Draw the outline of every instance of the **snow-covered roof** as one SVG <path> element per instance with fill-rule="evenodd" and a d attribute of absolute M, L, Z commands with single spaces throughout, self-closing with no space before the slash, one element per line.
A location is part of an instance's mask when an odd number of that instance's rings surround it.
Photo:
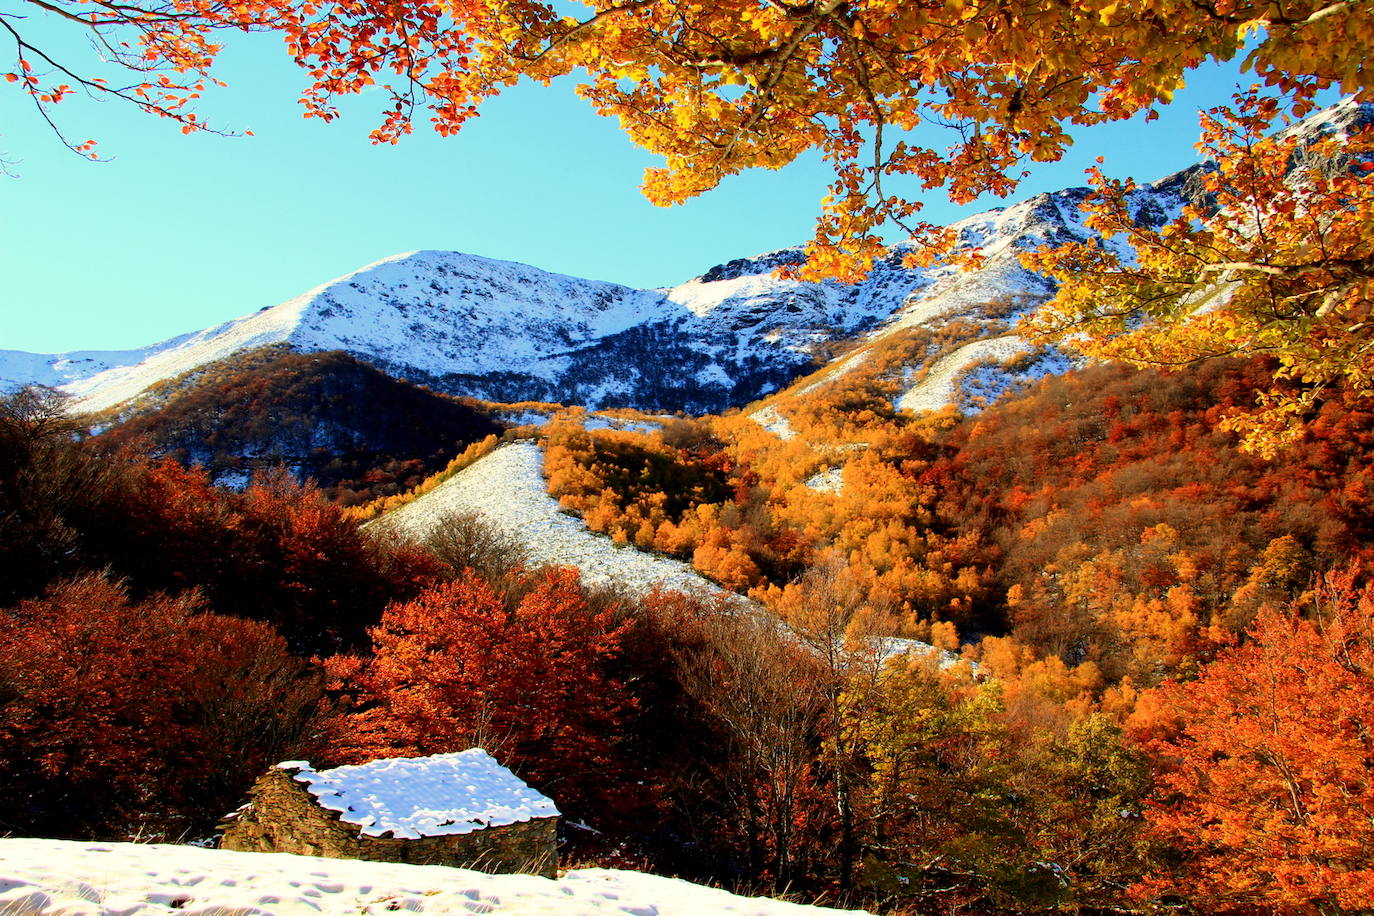
<path fill-rule="evenodd" d="M 360 826 L 364 835 L 378 837 L 386 834 L 407 839 L 468 833 L 482 829 L 560 815 L 553 802 L 521 781 L 480 747 L 464 751 L 423 757 L 381 759 L 364 764 L 316 771 L 306 761 L 289 761 L 276 765 L 307 789 L 321 807 L 338 813 L 342 822 Z"/>

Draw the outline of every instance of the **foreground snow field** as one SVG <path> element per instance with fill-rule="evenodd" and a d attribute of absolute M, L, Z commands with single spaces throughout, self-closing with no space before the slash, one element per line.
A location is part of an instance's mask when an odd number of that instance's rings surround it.
<path fill-rule="evenodd" d="M 7 916 L 153 916 L 175 912 L 187 916 L 264 916 L 409 913 L 422 914 L 519 914 L 523 916 L 574 916 L 578 914 L 625 914 L 635 916 L 802 916 L 853 912 L 739 896 L 679 880 L 626 871 L 587 869 L 570 871 L 557 881 L 528 875 L 491 875 L 460 869 L 203 849 L 183 846 L 80 842 L 28 839 L 0 839 L 0 914 Z"/>

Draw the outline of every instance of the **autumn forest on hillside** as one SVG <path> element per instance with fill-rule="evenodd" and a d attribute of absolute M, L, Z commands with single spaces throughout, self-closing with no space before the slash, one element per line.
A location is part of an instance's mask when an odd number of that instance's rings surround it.
<path fill-rule="evenodd" d="M 373 144 L 396 144 L 424 122 L 449 137 L 515 84 L 578 81 L 577 95 L 654 157 L 643 195 L 664 207 L 715 190 L 727 177 L 814 156 L 830 174 L 805 246 L 724 264 L 674 290 L 645 291 L 438 251 L 396 257 L 234 322 L 137 352 L 16 356 L 56 386 L 5 383 L 0 397 L 0 835 L 204 844 L 271 764 L 307 758 L 316 768 L 482 747 L 558 805 L 564 864 L 632 868 L 752 893 L 895 915 L 1039 913 L 1323 914 L 1374 913 L 1374 4 L 1368 0 L 16 0 L 0 14 L 5 91 L 29 104 L 58 151 L 101 159 L 63 101 L 81 93 L 189 133 L 218 132 L 196 101 L 218 81 L 216 36 L 253 30 L 283 39 L 302 72 L 304 115 L 331 122 L 358 93 L 384 101 Z M 1101 160 L 1087 184 L 937 226 L 921 213 L 933 193 L 958 205 L 1013 197 L 1038 164 L 1060 161 L 1079 132 L 1113 122 L 1154 121 L 1201 67 L 1230 64 L 1252 81 L 1198 114 L 1197 160 L 1147 186 Z M 523 532 L 494 523 L 502 491 L 411 536 L 395 519 L 419 512 L 496 458 L 530 455 L 535 500 L 602 552 L 682 570 L 700 589 L 537 560 L 553 524 Z M 497 361 L 423 363 L 437 340 Z M 86 60 L 33 22 L 81 34 Z"/>
<path fill-rule="evenodd" d="M 241 493 L 211 485 L 205 473 L 105 436 L 72 439 L 73 424 L 37 393 L 8 399 L 4 413 L 4 575 L 3 830 L 23 835 L 190 838 L 208 835 L 265 766 L 288 757 L 336 764 L 485 745 L 562 806 L 573 860 L 625 864 L 761 891 L 790 890 L 898 912 L 1278 908 L 1359 910 L 1368 896 L 1369 697 L 1374 595 L 1361 585 L 1371 553 L 1370 407 L 1359 398 L 1328 397 L 1298 445 L 1269 460 L 1244 452 L 1221 418 L 1275 383 L 1272 362 L 1235 360 L 1173 375 L 1103 365 L 1046 380 L 975 415 L 894 416 L 863 373 L 788 413 L 797 435 L 784 441 L 744 415 L 680 419 L 641 430 L 590 429 L 579 408 L 503 436 L 541 438 L 551 494 L 614 542 L 682 557 L 719 583 L 752 596 L 788 626 L 695 596 L 582 587 L 574 571 L 522 567 L 518 545 L 469 516 L 452 519 L 421 546 L 368 534 L 351 510 L 281 471 L 260 473 Z M 839 458 L 845 486 L 831 493 L 801 482 Z M 947 652 L 891 653 L 885 638 L 913 638 Z M 488 436 L 453 462 L 462 467 L 500 445 Z"/>

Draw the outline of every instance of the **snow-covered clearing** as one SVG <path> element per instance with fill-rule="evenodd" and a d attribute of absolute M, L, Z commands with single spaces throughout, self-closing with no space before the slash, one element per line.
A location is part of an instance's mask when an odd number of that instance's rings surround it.
<path fill-rule="evenodd" d="M 805 486 L 815 491 L 832 494 L 837 494 L 843 490 L 843 467 L 831 467 L 816 473 L 809 477 L 804 482 Z"/>
<path fill-rule="evenodd" d="M 924 378 L 901 395 L 895 402 L 896 409 L 914 412 L 939 410 L 954 402 L 956 376 L 966 367 L 981 360 L 992 359 L 1004 360 L 1028 351 L 1031 347 L 1019 338 L 1009 336 L 976 340 L 940 358 L 930 369 Z"/>
<path fill-rule="evenodd" d="M 663 421 L 647 420 L 637 420 L 601 415 L 588 415 L 583 424 L 584 428 L 590 431 L 601 429 L 609 429 L 639 433 L 651 433 L 663 428 Z"/>
<path fill-rule="evenodd" d="M 764 615 L 786 631 L 786 625 L 753 601 L 718 586 L 681 561 L 614 544 L 609 538 L 591 531 L 579 519 L 564 513 L 556 500 L 547 494 L 542 473 L 542 450 L 532 441 L 522 440 L 504 446 L 474 463 L 434 490 L 372 522 L 369 527 L 393 531 L 405 538 L 422 539 L 447 518 L 461 514 L 475 514 L 522 545 L 531 565 L 576 566 L 587 584 L 614 584 L 643 594 L 659 587 L 723 598 L 745 613 Z M 924 654 L 938 650 L 925 643 L 902 639 L 880 639 L 878 647 L 883 659 L 902 654 Z M 842 469 L 836 467 L 833 471 L 842 481 Z"/>
<path fill-rule="evenodd" d="M 496 420 L 514 426 L 524 426 L 529 425 L 542 426 L 552 420 L 552 412 L 533 410 L 525 410 L 523 411 L 507 411 L 494 414 Z"/>
<path fill-rule="evenodd" d="M 787 419 L 771 405 L 753 412 L 748 416 L 766 430 L 784 440 L 792 439 L 796 435 Z"/>
<path fill-rule="evenodd" d="M 837 363 L 832 363 L 822 370 L 823 374 L 821 378 L 796 392 L 798 396 L 808 394 L 824 386 L 832 383 L 865 363 L 870 355 L 868 349 L 861 349 L 843 358 Z M 867 336 L 871 339 L 876 338 L 880 333 L 876 332 Z"/>
<path fill-rule="evenodd" d="M 897 657 L 917 655 L 922 656 L 935 655 L 940 670 L 946 670 L 964 662 L 963 657 L 957 653 L 943 649 L 922 641 L 901 637 L 875 637 L 871 644 L 881 660 L 886 661 Z M 980 670 L 980 666 L 975 662 L 966 662 L 976 675 Z"/>
<path fill-rule="evenodd" d="M 850 912 L 733 895 L 725 891 L 636 872 L 599 869 L 572 870 L 556 881 L 531 875 L 493 875 L 460 869 L 259 853 L 246 853 L 178 846 L 0 838 L 0 912 L 9 916 L 164 916 L 370 916 L 398 912 L 450 916 L 471 913 L 529 916 L 612 916 L 802 916 Z"/>
<path fill-rule="evenodd" d="M 585 583 L 621 585 L 645 593 L 657 586 L 735 599 L 739 598 L 701 576 L 688 563 L 626 547 L 618 547 L 607 537 L 590 531 L 581 520 L 564 513 L 555 499 L 547 494 L 542 469 L 543 453 L 537 444 L 526 439 L 497 449 L 427 494 L 377 520 L 373 525 L 415 539 L 423 539 L 447 517 L 472 512 L 521 543 L 531 564 L 572 566 L 579 569 Z"/>

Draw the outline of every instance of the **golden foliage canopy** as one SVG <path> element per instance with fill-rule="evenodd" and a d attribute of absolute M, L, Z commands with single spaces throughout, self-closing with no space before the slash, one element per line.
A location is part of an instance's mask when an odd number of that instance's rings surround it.
<path fill-rule="evenodd" d="M 1363 112 L 1335 110 L 1349 124 L 1265 133 L 1280 113 L 1277 99 L 1251 91 L 1238 97 L 1236 110 L 1216 109 L 1204 115 L 1202 148 L 1213 165 L 1201 174 L 1200 193 L 1172 220 L 1157 228 L 1144 224 L 1133 211 L 1134 182 L 1109 179 L 1094 168 L 1088 222 L 1102 237 L 1043 250 L 1025 261 L 1060 282 L 1057 297 L 1036 315 L 1031 327 L 1092 355 L 1147 367 L 1177 367 L 1220 356 L 1275 355 L 1280 362 L 1276 377 L 1293 383 L 1261 394 L 1258 410 L 1233 414 L 1228 422 L 1251 450 L 1270 455 L 1302 433 L 1299 420 L 1328 389 L 1340 387 L 1361 398 L 1374 394 L 1374 238 L 1369 231 L 1374 219 L 1374 165 L 1364 153 L 1374 133 L 1358 126 Z"/>
<path fill-rule="evenodd" d="M 1271 2 L 1166 0 L 1053 2 L 1029 0 L 589 0 L 578 4 L 517 0 L 420 0 L 400 5 L 380 0 L 130 0 L 16 0 L 24 14 L 0 17 L 17 53 L 9 75 L 45 113 L 75 88 L 119 96 L 194 131 L 205 127 L 187 105 L 200 94 L 219 47 L 212 39 L 217 29 L 277 31 L 312 81 L 302 100 L 311 116 L 334 118 L 333 98 L 378 85 L 390 96 L 375 142 L 396 142 L 424 107 L 440 134 L 458 130 L 482 100 L 523 78 L 545 81 L 575 73 L 584 80 L 578 91 L 603 115 L 617 117 L 634 142 L 665 159 L 647 174 L 643 191 L 660 205 L 680 202 L 747 168 L 781 168 L 806 150 L 819 149 L 835 170 L 804 273 L 854 278 L 883 250 L 877 232 L 891 223 L 935 243 L 940 232 L 917 221 L 919 191 L 941 189 L 957 202 L 1013 191 L 1027 162 L 1056 160 L 1071 141 L 1069 128 L 1133 116 L 1171 98 L 1189 70 L 1209 60 L 1229 60 L 1248 48 L 1247 63 L 1266 84 L 1303 99 L 1333 84 L 1353 93 L 1370 89 L 1371 25 L 1369 0 Z M 133 77 L 126 88 L 82 75 L 82 66 L 52 58 L 24 35 L 25 16 L 41 14 L 87 29 Z"/>

